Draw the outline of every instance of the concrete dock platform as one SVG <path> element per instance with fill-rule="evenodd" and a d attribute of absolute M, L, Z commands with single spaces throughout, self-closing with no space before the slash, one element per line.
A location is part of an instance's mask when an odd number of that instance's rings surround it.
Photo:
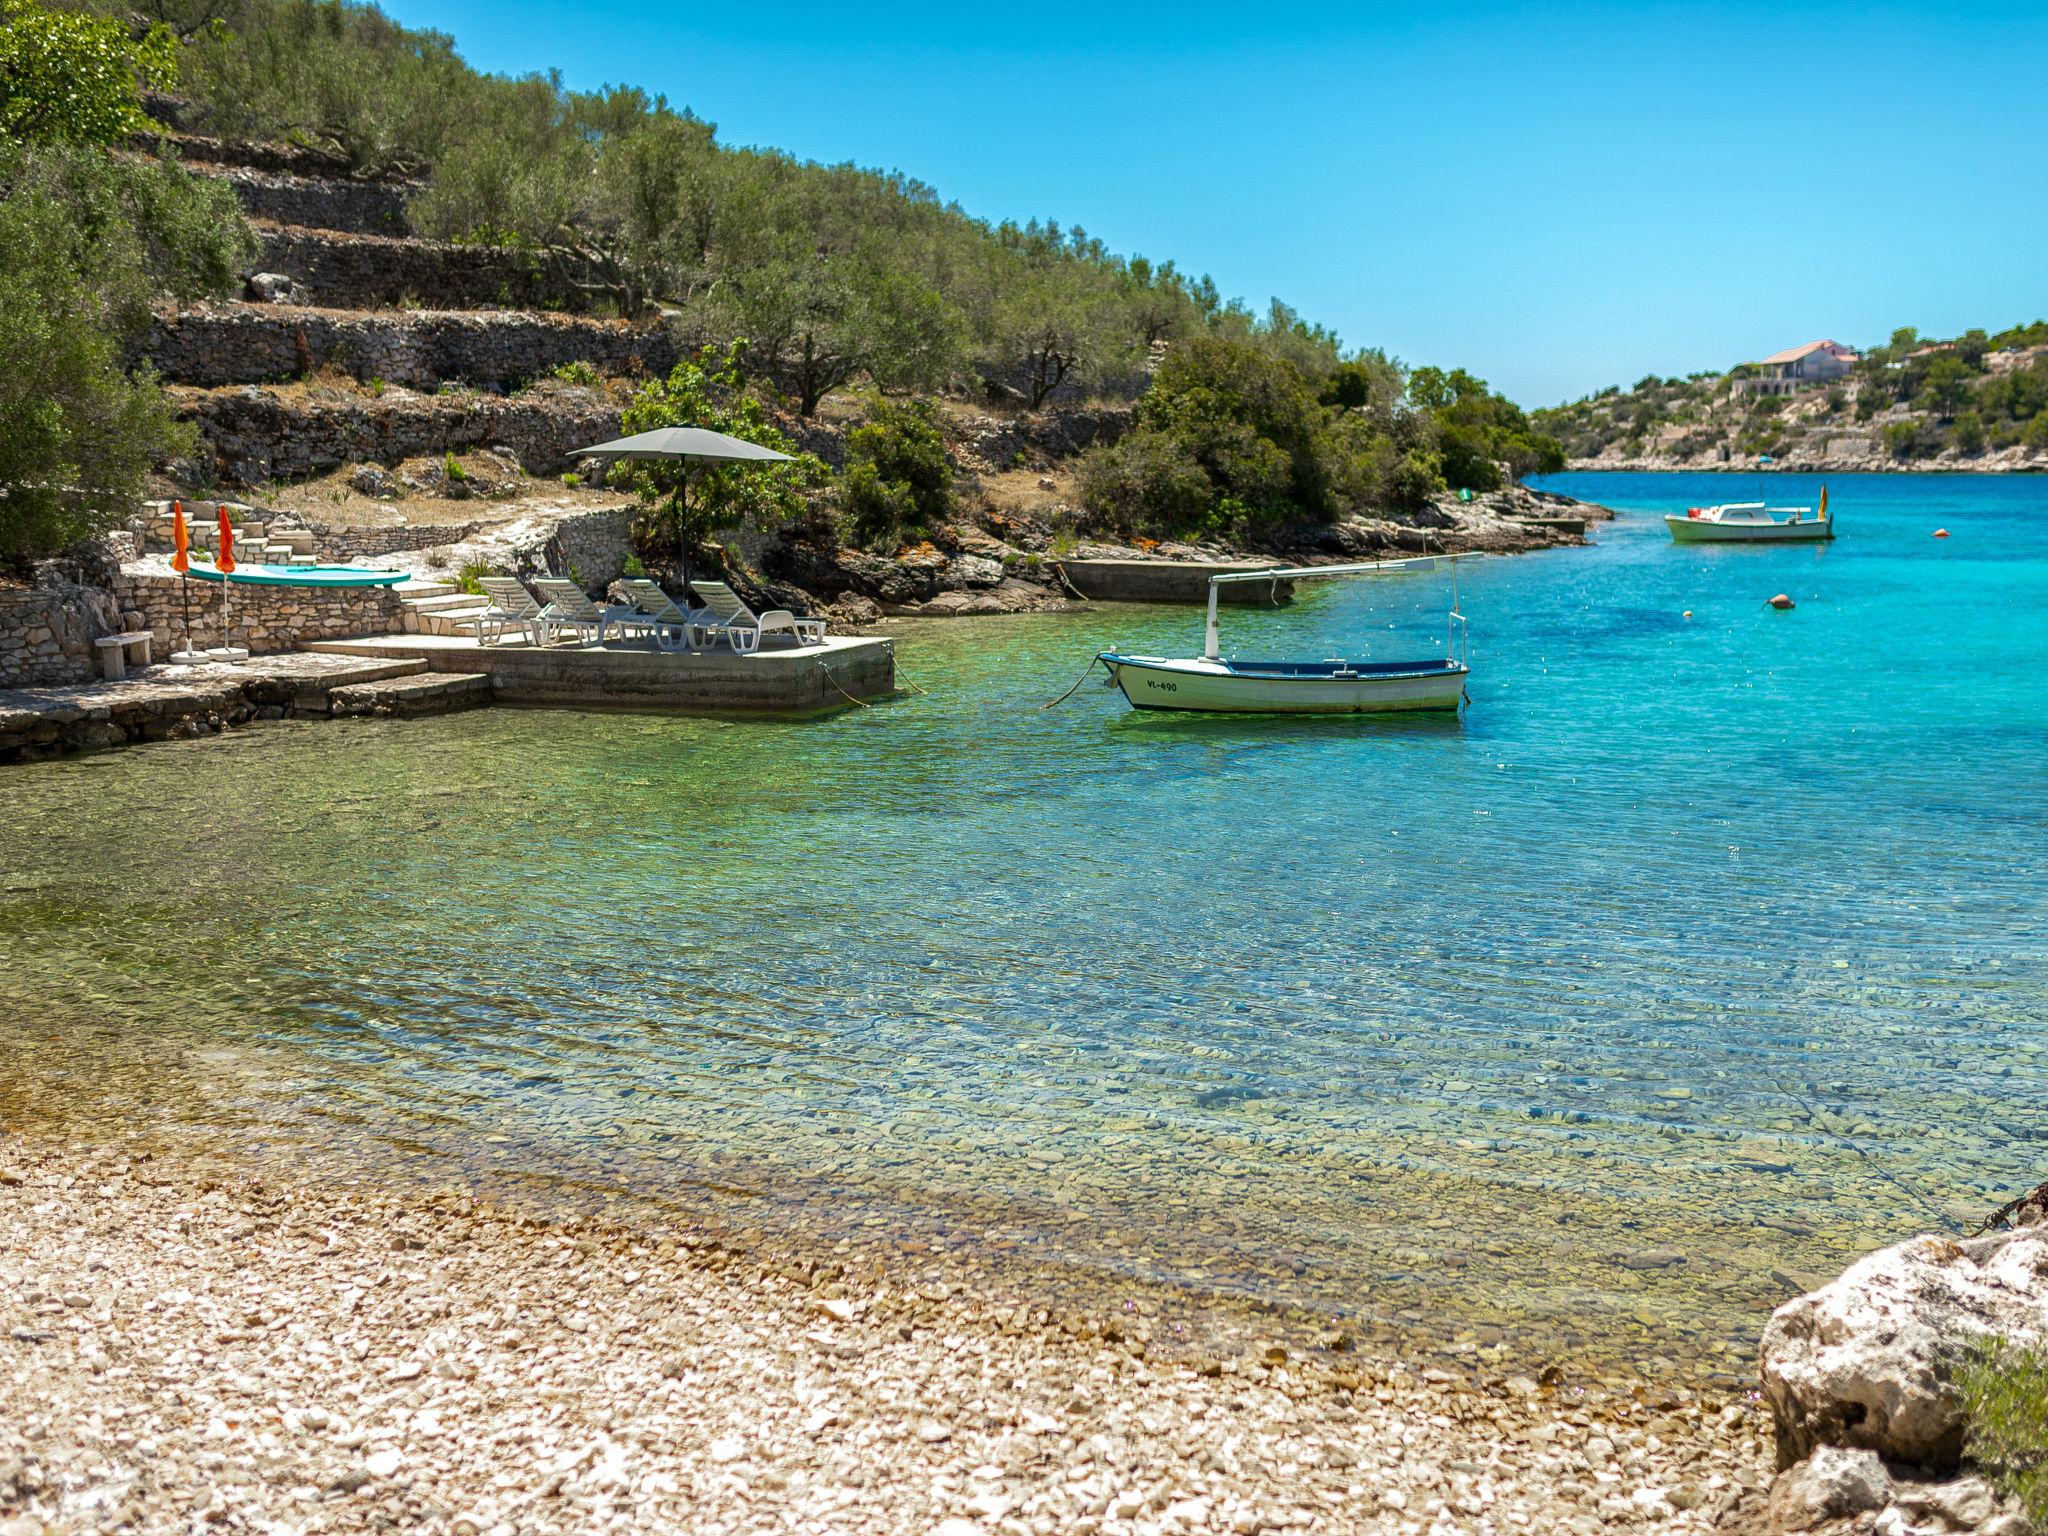
<path fill-rule="evenodd" d="M 1268 569 L 1268 564 L 1255 562 L 1218 562 L 1088 558 L 1055 562 L 1073 591 L 1090 600 L 1144 602 L 1207 602 L 1211 576 Z M 1284 602 L 1293 597 L 1292 583 L 1284 580 L 1272 584 L 1246 583 L 1225 584 L 1219 591 L 1219 602 L 1238 604 Z"/>
<path fill-rule="evenodd" d="M 472 637 L 421 633 L 314 642 L 307 648 L 318 653 L 366 658 L 420 657 L 434 673 L 487 674 L 499 702 L 590 708 L 622 708 L 697 713 L 817 714 L 892 694 L 895 688 L 893 642 L 888 639 L 831 636 L 821 644 L 767 647 L 748 656 L 721 649 L 700 654 L 660 652 L 644 641 L 536 646 L 521 642 L 482 644 Z"/>

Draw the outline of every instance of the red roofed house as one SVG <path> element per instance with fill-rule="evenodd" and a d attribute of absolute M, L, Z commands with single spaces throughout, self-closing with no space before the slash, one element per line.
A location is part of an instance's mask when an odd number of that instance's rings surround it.
<path fill-rule="evenodd" d="M 1781 351 L 1750 365 L 1760 371 L 1735 381 L 1734 391 L 1767 395 L 1790 395 L 1811 384 L 1833 380 L 1845 376 L 1860 358 L 1858 353 L 1831 340 L 1817 340 Z"/>

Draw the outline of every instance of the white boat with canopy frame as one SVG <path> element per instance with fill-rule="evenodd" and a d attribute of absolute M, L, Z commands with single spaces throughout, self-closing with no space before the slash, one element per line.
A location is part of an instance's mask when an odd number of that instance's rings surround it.
<path fill-rule="evenodd" d="M 1835 536 L 1835 522 L 1829 512 L 1827 489 L 1822 486 L 1818 506 L 1769 506 L 1764 500 L 1688 508 L 1684 515 L 1669 514 L 1664 518 L 1675 542 L 1682 544 L 1719 543 L 1795 543 L 1831 541 Z"/>
<path fill-rule="evenodd" d="M 1477 555 L 1439 555 L 1355 564 L 1224 573 L 1210 578 L 1204 652 L 1197 658 L 1168 658 L 1104 651 L 1097 655 L 1132 707 L 1147 710 L 1240 713 L 1353 713 L 1458 710 L 1470 672 L 1466 661 L 1466 620 L 1457 603 L 1456 561 Z M 1366 577 L 1421 572 L 1448 566 L 1452 582 L 1444 655 L 1418 659 L 1376 660 L 1330 657 L 1320 661 L 1274 661 L 1227 658 L 1221 654 L 1218 613 L 1219 588 L 1227 584 Z"/>

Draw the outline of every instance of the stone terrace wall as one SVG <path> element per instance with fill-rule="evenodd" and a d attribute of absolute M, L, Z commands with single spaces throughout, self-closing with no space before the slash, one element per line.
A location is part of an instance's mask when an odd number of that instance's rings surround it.
<path fill-rule="evenodd" d="M 240 168 L 219 173 L 234 189 L 246 216 L 278 223 L 357 233 L 396 235 L 406 233 L 405 202 L 412 187 L 402 184 L 315 179 Z"/>
<path fill-rule="evenodd" d="M 631 533 L 635 510 L 630 506 L 586 513 L 564 518 L 545 547 L 545 557 L 551 573 L 577 580 L 586 590 L 599 591 L 624 575 L 626 559 L 631 552 Z"/>
<path fill-rule="evenodd" d="M 263 246 L 253 269 L 292 277 L 312 303 L 340 308 L 392 307 L 405 302 L 432 308 L 467 309 L 495 305 L 526 309 L 575 311 L 589 307 L 590 297 L 575 285 L 592 277 L 585 267 L 542 264 L 530 253 L 372 235 L 342 235 L 320 230 L 262 227 L 257 232 Z"/>
<path fill-rule="evenodd" d="M 366 315 L 292 307 L 216 304 L 157 314 L 139 350 L 169 382 L 197 386 L 286 381 L 329 365 L 359 377 L 426 389 L 453 380 L 499 389 L 543 377 L 564 364 L 581 361 L 606 374 L 667 373 L 680 352 L 668 331 L 592 319 L 498 312 L 425 312 L 403 315 Z"/>
<path fill-rule="evenodd" d="M 414 525 L 374 528 L 342 527 L 315 523 L 312 528 L 321 557 L 324 561 L 339 562 L 376 558 L 391 554 L 459 543 L 471 538 L 488 524 L 479 521 L 453 525 Z"/>
<path fill-rule="evenodd" d="M 195 422 L 215 456 L 214 470 L 226 484 L 259 485 L 275 479 L 303 479 L 344 465 L 373 460 L 393 465 L 408 458 L 496 445 L 509 450 L 530 474 L 554 473 L 572 467 L 571 449 L 619 435 L 620 408 L 594 390 L 550 385 L 508 398 L 469 396 L 418 396 L 395 390 L 376 400 L 332 401 L 288 397 L 261 390 L 208 392 L 174 388 L 171 393 L 179 416 Z"/>
<path fill-rule="evenodd" d="M 381 174 L 364 175 L 356 171 L 347 156 L 314 147 L 234 139 L 223 139 L 195 134 L 147 132 L 131 137 L 131 148 L 161 158 L 175 158 L 189 165 L 236 167 L 313 178 L 392 183 L 410 188 L 413 184 L 407 177 Z"/>
<path fill-rule="evenodd" d="M 39 687 L 81 682 L 100 675 L 94 640 L 118 630 L 119 617 L 113 596 L 98 588 L 67 584 L 46 588 L 0 591 L 0 687 Z"/>
<path fill-rule="evenodd" d="M 404 604 L 387 588 L 318 588 L 234 584 L 229 613 L 233 642 L 257 653 L 292 650 L 309 641 L 398 632 L 403 629 Z M 185 639 L 183 579 L 167 571 L 127 567 L 116 578 L 114 592 L 125 628 L 152 630 L 157 656 L 166 655 Z M 221 583 L 196 580 L 189 582 L 193 630 L 206 646 L 219 644 L 223 588 Z"/>

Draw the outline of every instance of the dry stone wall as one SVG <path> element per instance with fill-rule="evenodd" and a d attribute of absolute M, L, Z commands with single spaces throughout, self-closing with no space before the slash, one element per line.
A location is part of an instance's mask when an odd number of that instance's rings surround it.
<path fill-rule="evenodd" d="M 373 315 L 268 305 L 214 304 L 158 313 L 138 350 L 170 382 L 201 387 L 288 380 L 331 366 L 359 378 L 426 389 L 454 380 L 488 388 L 506 388 L 546 376 L 567 363 L 584 362 L 604 375 L 666 373 L 680 353 L 666 330 L 584 318 L 500 312 L 428 312 L 406 315 Z"/>
<path fill-rule="evenodd" d="M 118 630 L 118 608 L 111 594 L 97 588 L 64 582 L 56 586 L 0 591 L 0 688 L 45 687 L 79 682 L 100 675 L 94 640 Z"/>
<path fill-rule="evenodd" d="M 454 525 L 410 525 L 390 527 L 347 527 L 317 524 L 312 527 L 322 559 L 331 563 L 377 558 L 391 554 L 460 543 L 470 538 L 487 525 L 480 521 Z"/>
<path fill-rule="evenodd" d="M 530 474 L 552 473 L 571 468 L 570 450 L 619 435 L 620 408 L 594 389 L 548 384 L 508 398 L 475 395 L 421 396 L 397 389 L 371 400 L 323 400 L 262 390 L 208 391 L 173 388 L 171 394 L 179 416 L 196 424 L 214 456 L 213 471 L 223 483 L 245 485 L 306 478 L 348 464 L 372 461 L 394 464 L 409 458 L 497 445 L 511 452 Z"/>
<path fill-rule="evenodd" d="M 625 562 L 631 552 L 631 537 L 634 508 L 628 506 L 566 517 L 556 528 L 545 548 L 545 557 L 551 573 L 576 580 L 586 591 L 599 592 L 625 574 Z"/>
<path fill-rule="evenodd" d="M 254 270 L 291 277 L 309 303 L 340 308 L 374 308 L 411 304 L 430 308 L 464 309 L 497 305 L 525 309 L 578 311 L 589 306 L 589 296 L 578 284 L 595 276 L 581 264 L 542 263 L 531 253 L 373 235 L 343 235 L 321 230 L 265 227 L 258 230 L 261 248 Z"/>
<path fill-rule="evenodd" d="M 246 216 L 276 223 L 355 233 L 398 235 L 406 233 L 405 202 L 413 187 L 405 184 L 318 179 L 238 167 L 217 173 L 232 186 Z"/>
<path fill-rule="evenodd" d="M 316 588 L 235 583 L 228 601 L 231 641 L 256 653 L 289 651 L 310 641 L 399 632 L 403 629 L 404 604 L 389 588 Z M 185 642 L 187 602 L 189 598 L 192 630 L 204 645 L 220 645 L 223 593 L 222 583 L 184 579 L 162 568 L 129 566 L 116 577 L 113 592 L 124 628 L 151 631 L 159 657 Z"/>

